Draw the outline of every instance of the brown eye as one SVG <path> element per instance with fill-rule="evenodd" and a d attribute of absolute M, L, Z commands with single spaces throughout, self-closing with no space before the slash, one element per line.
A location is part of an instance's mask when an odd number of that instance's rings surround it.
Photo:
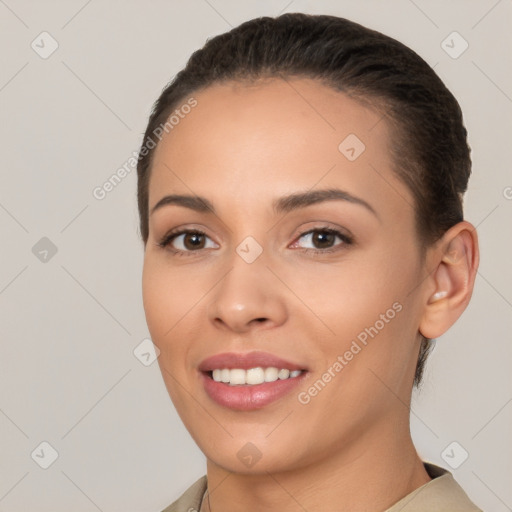
<path fill-rule="evenodd" d="M 205 242 L 203 234 L 197 233 L 187 233 L 183 235 L 183 246 L 188 250 L 200 249 L 203 248 Z"/>
<path fill-rule="evenodd" d="M 298 240 L 306 240 L 306 243 L 310 245 L 310 247 L 299 245 L 299 247 L 303 247 L 306 251 L 306 252 L 311 251 L 320 253 L 333 251 L 346 245 L 349 245 L 353 242 L 351 238 L 335 229 L 327 228 L 318 229 L 314 229 L 302 234 Z M 338 243 L 336 243 L 336 239 L 340 239 Z"/>
<path fill-rule="evenodd" d="M 337 237 L 331 232 L 319 231 L 315 231 L 312 237 L 312 241 L 314 245 L 318 248 L 322 248 L 331 247 Z"/>
<path fill-rule="evenodd" d="M 182 230 L 175 233 L 171 233 L 165 236 L 158 244 L 162 248 L 168 247 L 171 252 L 179 254 L 185 254 L 193 252 L 197 252 L 202 249 L 209 248 L 216 248 L 216 244 L 203 232 L 198 230 Z"/>

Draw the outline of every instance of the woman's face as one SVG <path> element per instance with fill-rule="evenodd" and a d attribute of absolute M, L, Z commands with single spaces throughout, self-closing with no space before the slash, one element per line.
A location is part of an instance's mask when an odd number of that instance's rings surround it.
<path fill-rule="evenodd" d="M 412 194 L 393 172 L 388 147 L 392 134 L 383 118 L 343 94 L 309 79 L 272 80 L 253 85 L 227 84 L 212 86 L 193 95 L 198 104 L 179 120 L 156 148 L 149 189 L 149 232 L 143 269 L 143 299 L 150 335 L 160 351 L 159 362 L 166 387 L 187 429 L 212 463 L 237 472 L 278 471 L 305 466 L 327 457 L 354 458 L 371 448 L 376 454 L 396 428 L 408 429 L 408 404 L 418 351 L 418 327 L 422 313 L 422 280 L 424 273 L 415 227 Z M 160 200 L 170 196 L 190 196 L 190 200 Z M 167 246 L 158 245 L 167 236 Z"/>

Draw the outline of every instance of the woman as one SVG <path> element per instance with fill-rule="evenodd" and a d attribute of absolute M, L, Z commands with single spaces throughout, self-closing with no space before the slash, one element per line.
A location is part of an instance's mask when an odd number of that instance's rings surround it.
<path fill-rule="evenodd" d="M 207 473 L 165 511 L 367 511 L 478 511 L 448 471 L 420 460 L 408 430 L 412 387 L 419 384 L 432 340 L 445 332 L 463 312 L 471 298 L 478 262 L 476 229 L 463 219 L 462 200 L 470 173 L 471 162 L 459 104 L 428 65 L 412 50 L 384 35 L 342 18 L 294 13 L 252 20 L 206 42 L 161 94 L 149 119 L 138 166 L 138 198 L 141 234 L 144 242 L 143 297 L 148 329 L 160 352 L 159 363 L 168 392 L 185 426 L 207 458 Z"/>

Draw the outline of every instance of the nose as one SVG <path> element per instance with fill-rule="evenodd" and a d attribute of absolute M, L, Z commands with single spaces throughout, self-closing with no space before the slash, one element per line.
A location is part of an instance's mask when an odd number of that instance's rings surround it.
<path fill-rule="evenodd" d="M 285 290 L 282 284 L 267 267 L 265 258 L 262 254 L 255 262 L 247 263 L 237 253 L 230 260 L 230 271 L 225 274 L 209 296 L 208 313 L 209 320 L 214 324 L 216 328 L 241 333 L 248 332 L 255 329 L 275 327 L 283 324 L 286 320 L 288 314 L 285 301 Z"/>

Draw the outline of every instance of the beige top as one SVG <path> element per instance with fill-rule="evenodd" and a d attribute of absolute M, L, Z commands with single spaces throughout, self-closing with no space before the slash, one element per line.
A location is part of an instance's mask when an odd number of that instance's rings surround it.
<path fill-rule="evenodd" d="M 454 479 L 451 473 L 440 467 L 428 463 L 424 463 L 425 468 L 432 480 L 417 489 L 399 501 L 384 512 L 482 512 L 482 510 L 472 503 L 464 491 Z M 161 512 L 199 512 L 206 489 L 207 480 L 205 475 L 198 480 L 176 501 Z"/>

